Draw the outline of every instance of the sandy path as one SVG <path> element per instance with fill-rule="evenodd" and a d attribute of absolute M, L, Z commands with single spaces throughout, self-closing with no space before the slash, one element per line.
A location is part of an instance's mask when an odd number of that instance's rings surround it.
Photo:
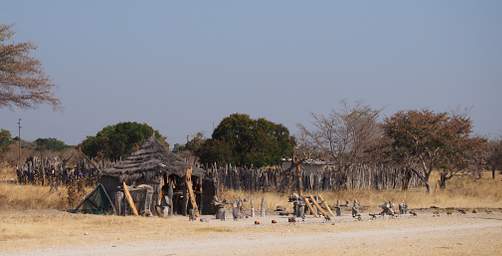
<path fill-rule="evenodd" d="M 27 252 L 11 252 L 0 255 L 55 255 L 73 255 L 77 256 L 98 255 L 120 256 L 139 255 L 262 255 L 304 255 L 308 253 L 312 255 L 432 255 L 502 255 L 502 219 L 485 219 L 479 218 L 474 221 L 470 220 L 464 224 L 452 225 L 448 223 L 425 223 L 411 227 L 401 227 L 394 225 L 375 230 L 340 231 L 309 233 L 268 233 L 264 234 L 254 233 L 232 233 L 219 235 L 214 238 L 204 237 L 189 241 L 185 240 L 155 241 L 138 241 L 125 244 L 119 244 L 107 243 L 84 246 L 38 250 Z"/>

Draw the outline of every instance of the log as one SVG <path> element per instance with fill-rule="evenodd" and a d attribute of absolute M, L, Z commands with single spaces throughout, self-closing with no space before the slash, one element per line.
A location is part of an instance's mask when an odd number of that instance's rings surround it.
<path fill-rule="evenodd" d="M 123 183 L 123 187 L 125 196 L 128 203 L 133 213 L 133 215 L 138 216 L 140 216 L 139 215 L 138 211 L 135 205 L 132 197 L 129 191 L 128 187 L 124 181 Z"/>
<path fill-rule="evenodd" d="M 322 203 L 327 210 L 333 217 L 334 219 L 336 216 L 330 208 L 328 203 L 326 202 L 322 196 L 323 195 L 318 195 L 319 199 L 321 199 Z"/>
<path fill-rule="evenodd" d="M 198 207 L 196 202 L 196 198 L 193 190 L 193 186 L 191 178 L 192 174 L 192 167 L 188 167 L 186 173 L 185 177 L 186 185 L 188 190 L 188 194 L 192 207 L 193 211 L 196 218 L 199 217 L 199 212 Z"/>
<path fill-rule="evenodd" d="M 330 217 L 318 203 L 316 199 L 311 195 L 309 196 L 313 203 L 315 207 L 317 207 L 318 210 L 325 218 L 330 219 Z"/>
<path fill-rule="evenodd" d="M 317 211 L 315 211 L 311 204 L 309 199 L 305 196 L 303 196 L 304 199 L 307 206 L 310 211 L 316 218 L 319 217 L 317 213 Z"/>

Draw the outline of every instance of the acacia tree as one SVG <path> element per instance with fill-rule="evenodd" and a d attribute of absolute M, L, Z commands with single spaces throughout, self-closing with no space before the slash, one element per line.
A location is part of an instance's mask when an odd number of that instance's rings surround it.
<path fill-rule="evenodd" d="M 472 121 L 467 117 L 462 115 L 443 113 L 438 113 L 428 110 L 422 110 L 420 111 L 402 111 L 395 114 L 385 120 L 384 130 L 388 137 L 392 139 L 392 152 L 395 158 L 406 166 L 406 169 L 411 170 L 422 181 L 426 188 L 427 192 L 430 192 L 430 186 L 429 179 L 432 172 L 435 168 L 441 169 L 440 175 L 444 186 L 446 185 L 446 181 L 456 174 L 466 170 L 474 160 L 470 154 L 474 154 L 482 144 L 482 140 L 478 138 L 471 138 L 472 128 Z"/>
<path fill-rule="evenodd" d="M 480 137 L 460 137 L 459 139 L 455 139 L 450 142 L 451 143 L 445 152 L 439 165 L 439 175 L 440 173 L 439 185 L 440 189 L 445 189 L 447 181 L 457 175 L 463 175 L 468 174 L 480 177 L 486 161 L 486 151 L 487 143 L 485 139 Z"/>
<path fill-rule="evenodd" d="M 37 104 L 47 103 L 55 107 L 59 106 L 60 102 L 57 97 L 53 95 L 53 89 L 54 85 L 42 70 L 42 66 L 39 60 L 31 56 L 31 52 L 37 48 L 32 43 L 28 42 L 15 43 L 11 42 L 14 34 L 10 26 L 6 25 L 0 24 L 0 107 L 9 107 L 30 108 Z"/>

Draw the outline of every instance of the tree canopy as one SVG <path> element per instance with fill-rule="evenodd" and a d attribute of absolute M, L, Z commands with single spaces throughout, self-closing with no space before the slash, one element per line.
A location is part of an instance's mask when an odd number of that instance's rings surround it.
<path fill-rule="evenodd" d="M 213 132 L 211 139 L 206 140 L 199 148 L 196 153 L 202 163 L 207 164 L 217 163 L 220 164 L 232 164 L 242 166 L 254 166 L 259 167 L 269 165 L 279 164 L 282 158 L 292 156 L 295 143 L 287 128 L 280 124 L 274 123 L 263 118 L 255 119 L 250 118 L 249 115 L 235 113 L 223 119 Z"/>
<path fill-rule="evenodd" d="M 144 141 L 153 135 L 168 147 L 167 143 L 162 135 L 147 124 L 146 123 L 128 122 L 123 122 L 113 125 L 107 126 L 100 131 L 94 136 L 89 136 L 79 145 L 83 153 L 92 158 L 99 158 L 113 160 L 118 160 L 123 157 L 129 155 L 135 148 L 140 146 Z"/>
<path fill-rule="evenodd" d="M 30 55 L 31 51 L 37 48 L 30 42 L 13 43 L 9 40 L 13 39 L 14 33 L 8 25 L 0 24 L 0 107 L 9 107 L 30 108 L 37 104 L 43 103 L 47 103 L 55 107 L 61 103 L 53 93 L 54 85 L 42 70 L 42 66 L 39 60 Z"/>
<path fill-rule="evenodd" d="M 0 129 L 0 152 L 4 151 L 7 147 L 7 146 L 11 144 L 12 140 L 11 134 L 8 130 L 2 129 Z"/>
<path fill-rule="evenodd" d="M 435 168 L 440 169 L 441 182 L 445 182 L 456 173 L 464 171 L 473 164 L 478 163 L 483 160 L 477 159 L 483 157 L 477 152 L 481 152 L 485 142 L 483 139 L 472 136 L 472 121 L 467 117 L 463 115 L 443 113 L 438 113 L 428 110 L 421 110 L 419 111 L 402 111 L 395 114 L 385 120 L 384 129 L 386 134 L 391 140 L 391 145 L 394 158 L 408 169 L 413 171 L 422 181 L 425 184 L 427 191 L 430 191 L 429 178 L 432 172 Z"/>
<path fill-rule="evenodd" d="M 35 149 L 36 150 L 43 150 L 56 151 L 60 151 L 70 147 L 67 145 L 62 141 L 55 138 L 39 138 L 34 141 Z"/>

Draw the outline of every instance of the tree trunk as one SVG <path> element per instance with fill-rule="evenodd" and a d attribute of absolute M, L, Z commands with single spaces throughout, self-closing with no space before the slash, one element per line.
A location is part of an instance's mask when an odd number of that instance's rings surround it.
<path fill-rule="evenodd" d="M 424 182 L 425 188 L 426 186 L 426 192 L 429 193 L 431 192 L 430 185 L 428 181 L 426 182 Z"/>
<path fill-rule="evenodd" d="M 496 169 L 494 168 L 492 168 L 492 179 L 495 179 L 496 171 Z"/>
<path fill-rule="evenodd" d="M 445 173 L 441 173 L 440 175 L 439 186 L 441 190 L 444 190 L 446 187 L 447 178 L 447 174 Z"/>
<path fill-rule="evenodd" d="M 402 189 L 403 191 L 407 191 L 408 190 L 410 181 L 412 177 L 412 172 L 406 168 L 405 173 L 402 183 Z"/>

